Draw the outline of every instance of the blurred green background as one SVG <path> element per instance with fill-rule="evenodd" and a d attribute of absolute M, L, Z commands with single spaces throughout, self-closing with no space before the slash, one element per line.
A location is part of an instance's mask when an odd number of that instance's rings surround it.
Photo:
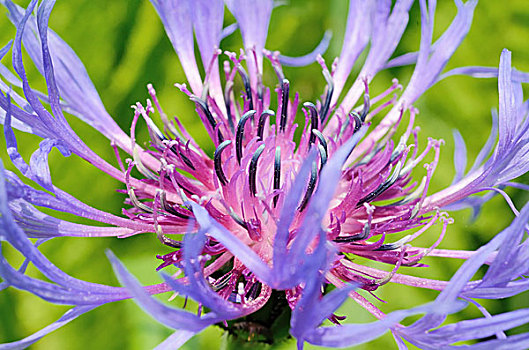
<path fill-rule="evenodd" d="M 129 127 L 132 115 L 130 104 L 147 99 L 146 83 L 153 83 L 166 112 L 178 116 L 209 153 L 213 152 L 190 102 L 172 84 L 185 81 L 185 77 L 155 11 L 147 0 L 63 0 L 57 2 L 50 21 L 51 27 L 69 43 L 83 61 L 109 112 L 126 131 Z M 416 104 L 420 111 L 417 123 L 421 128 L 422 146 L 428 136 L 447 140 L 429 193 L 449 185 L 453 176 L 452 156 L 453 152 L 452 129 L 458 128 L 465 138 L 471 163 L 488 136 L 491 124 L 490 109 L 498 106 L 496 79 L 479 80 L 465 77 L 452 77 L 434 86 Z M 123 301 L 100 307 L 41 340 L 31 348 L 38 349 L 118 348 L 145 349 L 153 347 L 171 334 L 171 330 L 159 324 L 146 314 L 133 301 Z M 55 264 L 72 276 L 94 282 L 118 285 L 105 254 L 105 249 L 111 249 L 144 284 L 157 283 L 161 280 L 155 271 L 159 261 L 154 256 L 168 251 L 151 235 L 146 234 L 126 239 L 56 239 L 44 244 L 41 249 Z M 524 0 L 506 2 L 484 1 L 478 4 L 470 33 L 447 67 L 470 65 L 498 66 L 501 49 L 508 48 L 513 52 L 513 65 L 520 70 L 529 71 L 529 4 Z M 340 52 L 348 6 L 344 0 L 321 1 L 291 0 L 288 6 L 281 6 L 273 11 L 267 47 L 291 56 L 307 53 L 318 43 L 326 29 L 332 29 L 334 37 L 325 57 L 329 64 Z M 120 213 L 124 196 L 116 192 L 122 185 L 74 156 L 65 159 L 54 150 L 49 158 L 54 184 L 90 205 L 116 214 Z M 17 340 L 30 334 L 59 318 L 69 308 L 49 304 L 25 292 L 9 289 L 0 293 L 0 343 Z M 513 217 L 502 198 L 495 198 L 486 205 L 477 222 L 469 223 L 470 211 L 453 213 L 456 223 L 450 226 L 441 248 L 476 249 L 509 224 Z M 376 293 L 387 305 L 370 298 L 385 312 L 418 305 L 432 300 L 438 293 L 401 286 L 386 285 Z M 291 91 L 298 91 L 303 101 L 314 100 L 321 94 L 325 85 L 319 65 L 313 64 L 302 68 L 286 68 L 285 72 L 292 84 Z M 71 124 L 85 142 L 114 165 L 115 161 L 109 141 L 75 118 L 70 118 Z M 462 262 L 426 258 L 431 267 L 413 271 L 409 268 L 402 268 L 403 272 L 431 278 L 448 279 Z M 410 15 L 410 24 L 396 53 L 403 53 L 417 50 L 419 45 L 419 11 L 416 3 Z M 222 333 L 218 328 L 209 328 L 186 344 L 187 349 L 219 347 Z M 405 85 L 412 71 L 410 67 L 381 72 L 372 84 L 375 92 L 384 90 L 395 76 Z M 455 15 L 455 5 L 450 1 L 440 1 L 436 17 L 436 36 L 443 32 Z M 523 295 L 501 301 L 484 302 L 490 312 L 495 313 L 529 306 L 529 302 Z M 373 317 L 349 301 L 337 313 L 349 316 L 349 322 L 369 322 Z M 37 147 L 39 139 L 18 132 L 22 155 L 28 158 Z M 0 15 L 0 45 L 5 44 L 16 32 L 6 18 Z M 359 349 L 395 348 L 392 337 L 387 335 L 368 344 L 358 346 Z M 240 32 L 222 41 L 222 48 L 237 51 L 241 46 Z M 31 86 L 45 91 L 43 80 L 34 69 L 29 69 Z M 449 320 L 480 316 L 479 312 L 472 306 Z M 521 192 L 509 191 L 519 208 L 527 201 L 527 195 Z M 437 239 L 440 227 L 434 227 L 421 243 L 425 245 Z M 9 249 L 3 251 L 15 265 L 21 261 L 21 257 Z M 272 87 L 276 79 L 267 64 L 265 80 Z M 1 141 L 0 152 L 3 162 L 11 169 L 5 153 L 5 143 Z M 277 347 L 286 349 L 295 347 L 295 343 L 291 341 Z M 30 268 L 29 275 L 40 276 L 35 270 Z M 226 25 L 234 21 L 227 13 Z M 147 141 L 145 129 L 139 139 Z"/>

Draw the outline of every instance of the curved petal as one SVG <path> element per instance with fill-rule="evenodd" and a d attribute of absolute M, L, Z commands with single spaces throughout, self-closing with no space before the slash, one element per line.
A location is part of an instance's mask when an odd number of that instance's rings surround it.
<path fill-rule="evenodd" d="M 235 17 L 239 25 L 246 50 L 255 50 L 256 60 L 255 65 L 248 63 L 248 69 L 253 89 L 255 90 L 257 85 L 257 76 L 262 74 L 263 56 L 263 50 L 265 46 L 268 32 L 268 28 L 273 6 L 273 0 L 261 0 L 257 1 L 251 0 L 225 0 L 230 11 Z M 248 61 L 252 62 L 253 60 Z"/>

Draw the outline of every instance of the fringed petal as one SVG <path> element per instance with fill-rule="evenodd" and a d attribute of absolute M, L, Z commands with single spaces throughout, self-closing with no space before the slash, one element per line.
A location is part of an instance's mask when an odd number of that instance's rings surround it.
<path fill-rule="evenodd" d="M 259 1 L 247 0 L 225 0 L 230 11 L 234 16 L 238 23 L 242 34 L 243 42 L 249 56 L 249 62 L 253 62 L 250 51 L 253 50 L 255 54 L 256 60 L 255 64 L 249 63 L 248 68 L 253 90 L 257 89 L 258 75 L 262 75 L 263 55 L 263 50 L 265 46 L 271 14 L 273 7 L 273 0 L 263 0 Z"/>
<path fill-rule="evenodd" d="M 37 20 L 31 15 L 27 24 L 29 31 L 25 31 L 23 38 L 24 45 L 38 70 L 44 75 L 53 60 L 53 73 L 54 79 L 61 97 L 65 101 L 66 105 L 61 104 L 61 109 L 75 115 L 99 131 L 108 138 L 117 142 L 120 147 L 126 150 L 130 150 L 130 140 L 111 117 L 106 110 L 83 64 L 72 49 L 58 35 L 48 28 L 47 23 L 53 4 L 49 2 L 42 2 Z M 24 12 L 22 8 L 14 4 L 10 0 L 6 0 L 4 4 L 9 10 L 9 17 L 15 26 L 19 25 Z M 45 59 L 40 49 L 42 44 L 49 45 L 49 54 L 52 60 Z M 38 36 L 40 32 L 40 41 Z"/>
<path fill-rule="evenodd" d="M 223 91 L 220 80 L 219 67 L 216 50 L 218 50 L 220 44 L 223 27 L 224 9 L 224 4 L 223 0 L 197 0 L 191 2 L 193 18 L 194 29 L 204 68 L 206 72 L 205 83 L 209 89 L 210 94 L 216 102 L 218 107 L 224 110 L 225 106 Z"/>
<path fill-rule="evenodd" d="M 364 86 L 363 79 L 371 80 L 383 67 L 395 50 L 401 38 L 408 23 L 409 17 L 408 12 L 414 0 L 398 0 L 391 10 L 392 1 L 386 0 L 376 1 L 372 16 L 371 45 L 368 55 L 358 78 L 350 89 L 340 105 L 341 110 L 345 113 L 349 112 L 363 92 Z M 332 119 L 330 125 L 332 125 Z"/>
<path fill-rule="evenodd" d="M 373 20 L 373 15 L 376 5 L 376 1 L 371 1 L 353 0 L 349 2 L 349 8 L 345 33 L 342 49 L 335 72 L 333 76 L 334 88 L 335 89 L 331 104 L 332 106 L 337 101 L 354 64 L 369 41 L 372 26 L 380 25 Z"/>
<path fill-rule="evenodd" d="M 529 138 L 527 134 L 529 127 L 525 105 L 521 100 L 519 85 L 513 81 L 512 77 L 510 51 L 504 50 L 501 56 L 499 72 L 500 112 L 497 124 L 493 118 L 493 129 L 490 137 L 478 156 L 471 170 L 459 181 L 426 199 L 427 208 L 447 206 L 466 199 L 469 195 L 492 187 L 501 186 L 511 180 L 525 173 L 529 168 L 529 159 L 527 155 L 529 148 Z M 496 137 L 496 128 L 498 132 L 498 142 L 491 157 L 483 165 L 483 160 L 487 157 Z"/>
<path fill-rule="evenodd" d="M 433 15 L 435 11 L 435 2 L 430 2 L 427 14 L 426 5 L 421 5 L 421 44 L 416 66 L 409 84 L 401 98 L 406 103 L 410 105 L 429 88 L 434 84 L 443 69 L 454 52 L 459 46 L 469 30 L 472 22 L 473 14 L 477 1 L 467 1 L 466 3 L 456 2 L 458 9 L 458 13 L 447 30 L 443 34 L 436 44 L 434 49 L 431 45 L 431 41 L 433 33 Z"/>

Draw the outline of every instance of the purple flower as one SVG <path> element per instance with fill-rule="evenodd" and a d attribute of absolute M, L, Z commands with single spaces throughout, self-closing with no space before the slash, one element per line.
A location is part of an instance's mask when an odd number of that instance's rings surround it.
<path fill-rule="evenodd" d="M 263 308 L 273 309 L 271 322 L 291 311 L 290 332 L 301 348 L 305 342 L 323 346 L 344 347 L 365 342 L 391 330 L 399 346 L 405 347 L 404 339 L 421 348 L 443 348 L 461 341 L 496 336 L 474 346 L 527 348 L 528 334 L 507 336 L 502 332 L 529 322 L 529 309 L 491 316 L 484 310 L 484 318 L 443 325 L 447 315 L 467 306 L 462 300 L 505 298 L 528 290 L 529 250 L 523 236 L 529 214 L 529 206 L 518 212 L 512 224 L 477 251 L 437 250 L 450 223 L 449 210 L 471 207 L 478 209 L 491 195 L 474 196 L 483 190 L 502 194 L 505 186 L 525 187 L 510 181 L 529 171 L 528 102 L 524 102 L 520 83 L 529 77 L 511 69 L 511 52 L 502 51 L 499 69 L 466 67 L 445 74 L 498 76 L 500 101 L 494 131 L 467 174 L 463 138 L 456 132 L 456 178 L 451 186 L 434 194 L 427 194 L 438 162 L 442 141 L 430 139 L 425 147 L 418 147 L 414 102 L 441 77 L 444 67 L 469 30 L 476 1 L 457 2 L 457 16 L 437 41 L 432 43 L 435 1 L 420 1 L 421 21 L 420 51 L 391 59 L 407 25 L 411 1 L 350 1 L 344 44 L 339 59 L 329 66 L 321 56 L 331 37 L 326 34 L 314 52 L 301 57 L 288 57 L 264 49 L 274 1 L 226 0 L 226 4 L 237 23 L 223 29 L 224 1 L 152 0 L 190 83 L 175 85 L 196 104 L 196 112 L 215 146 L 214 154 L 206 154 L 179 121 L 165 115 L 152 84 L 147 86 L 148 102 L 135 104 L 130 135 L 122 131 L 108 114 L 81 61 L 64 41 L 47 26 L 54 1 L 41 1 L 34 17 L 35 0 L 25 10 L 6 0 L 1 2 L 9 11 L 9 17 L 17 29 L 16 38 L 0 51 L 0 59 L 12 50 L 14 74 L 0 64 L 0 111 L 9 157 L 22 175 L 45 190 L 28 186 L 14 173 L 0 168 L 0 240 L 23 254 L 27 261 L 17 270 L 0 254 L 1 289 L 11 287 L 28 291 L 52 303 L 74 305 L 59 321 L 18 342 L 0 345 L 0 349 L 23 348 L 86 312 L 109 302 L 131 298 L 161 323 L 177 330 L 159 348 L 175 348 L 208 326 L 216 324 L 234 333 L 234 319 L 250 320 Z M 164 283 L 142 287 L 111 251 L 107 254 L 123 288 L 83 282 L 59 270 L 37 249 L 42 242 L 55 237 L 123 237 L 153 232 L 162 243 L 175 249 L 158 257 Z M 125 184 L 123 216 L 110 214 L 87 205 L 56 187 L 51 180 L 47 154 L 55 147 L 66 157 L 73 153 Z M 389 282 L 441 291 L 432 303 L 385 315 L 368 297 Z M 303 65 L 317 60 L 328 83 L 320 101 L 301 103 L 281 65 Z M 113 166 L 94 153 L 70 127 L 64 113 L 78 117 L 105 135 L 115 148 L 119 167 Z M 426 266 L 420 262 L 426 255 L 467 260 L 449 282 L 415 277 L 413 269 Z M 405 89 L 394 79 L 380 95 L 369 93 L 373 77 L 384 68 L 412 64 L 416 67 Z M 349 297 L 377 318 L 373 323 L 321 326 L 326 319 L 337 325 L 345 318 L 334 312 Z M 43 140 L 27 164 L 19 153 L 13 128 L 40 136 Z M 47 83 L 47 94 L 35 90 L 29 84 L 22 59 L 22 44 Z M 198 302 L 198 312 L 169 307 L 151 296 L 172 291 Z M 218 50 L 222 38 L 239 28 L 245 49 L 239 54 Z M 103 227 L 74 223 L 42 213 L 39 206 L 107 224 Z M 139 121 L 147 125 L 151 140 L 147 150 L 136 144 L 135 127 Z M 355 63 L 363 51 L 368 51 L 361 71 L 348 91 L 342 91 Z M 275 86 L 263 85 L 264 62 L 270 63 L 279 81 Z M 46 281 L 27 276 L 24 271 L 30 262 L 46 277 Z M 430 236 L 428 247 L 415 246 L 413 241 L 422 234 Z M 407 316 L 425 314 L 409 327 L 400 324 Z M 379 262 L 385 269 L 358 263 L 358 257 Z M 482 264 L 489 267 L 481 280 L 471 280 Z M 427 161 L 421 178 L 412 177 L 412 170 Z M 195 37 L 205 74 L 196 63 Z M 172 276 L 163 272 L 172 265 L 181 272 Z M 123 164 L 118 147 L 132 156 Z M 395 139 L 399 125 L 403 124 L 404 133 Z M 414 267 L 403 274 L 400 266 Z M 225 76 L 221 84 L 220 60 Z"/>

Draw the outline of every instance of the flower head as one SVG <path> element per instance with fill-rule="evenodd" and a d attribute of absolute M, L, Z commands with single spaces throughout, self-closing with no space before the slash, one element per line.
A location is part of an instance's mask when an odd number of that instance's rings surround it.
<path fill-rule="evenodd" d="M 527 172 L 527 103 L 523 103 L 520 85 L 528 76 L 511 70 L 510 52 L 504 49 L 498 70 L 476 68 L 474 72 L 499 75 L 500 103 L 498 122 L 499 138 L 494 150 L 494 134 L 466 175 L 462 139 L 456 136 L 456 178 L 450 187 L 428 195 L 443 141 L 431 139 L 423 147 L 418 144 L 415 101 L 440 78 L 442 70 L 469 30 L 476 1 L 456 2 L 458 13 L 441 37 L 432 44 L 435 1 L 421 1 L 421 50 L 390 60 L 406 27 L 412 1 L 351 1 L 341 57 L 329 65 L 321 56 L 330 38 L 326 34 L 314 52 L 302 57 L 288 57 L 264 49 L 273 1 L 226 0 L 245 45 L 239 54 L 219 50 L 221 38 L 230 34 L 230 27 L 223 29 L 224 1 L 152 1 L 181 62 L 189 84 L 175 84 L 196 106 L 196 112 L 215 148 L 213 155 L 202 149 L 177 118 L 168 118 L 152 84 L 147 85 L 148 100 L 134 105 L 129 136 L 108 115 L 80 60 L 59 36 L 47 28 L 54 1 L 43 0 L 38 6 L 35 0 L 25 10 L 8 1 L 2 2 L 17 30 L 15 39 L 1 50 L 0 58 L 12 49 L 14 69 L 19 79 L 1 65 L 4 78 L 23 91 L 24 97 L 1 82 L 0 109 L 9 156 L 22 175 L 42 187 L 45 191 L 24 184 L 15 173 L 2 169 L 0 188 L 2 229 L 0 239 L 21 252 L 28 261 L 17 271 L 0 255 L 2 286 L 26 290 L 50 302 L 75 306 L 56 323 L 19 342 L 4 347 L 26 347 L 44 335 L 97 306 L 131 297 L 156 319 L 178 331 L 162 345 L 175 347 L 210 325 L 217 324 L 235 334 L 242 318 L 251 323 L 260 309 L 271 308 L 270 323 L 290 312 L 290 332 L 302 347 L 305 341 L 322 346 L 346 346 L 366 342 L 391 329 L 400 345 L 403 338 L 418 346 L 435 348 L 478 337 L 479 332 L 495 334 L 525 322 L 526 309 L 434 329 L 449 315 L 462 307 L 457 298 L 503 298 L 528 289 L 525 280 L 517 280 L 526 273 L 526 245 L 521 241 L 529 210 L 519 211 L 513 224 L 476 252 L 437 250 L 452 220 L 446 210 L 471 206 L 477 209 L 488 197 L 469 196 L 484 190 L 501 191 L 511 180 Z M 142 287 L 110 251 L 108 255 L 123 288 L 84 282 L 59 271 L 38 249 L 38 244 L 53 237 L 124 237 L 150 233 L 174 251 L 157 256 L 164 283 Z M 54 147 L 64 155 L 76 154 L 124 184 L 124 206 L 121 217 L 92 208 L 53 185 L 46 159 Z M 367 298 L 388 282 L 442 291 L 433 303 L 386 315 Z M 316 60 L 320 65 L 326 85 L 320 100 L 303 102 L 284 73 L 281 65 L 302 65 Z M 119 167 L 109 164 L 88 147 L 68 124 L 64 113 L 74 114 L 109 138 L 116 151 Z M 468 260 L 449 282 L 415 277 L 412 269 L 426 266 L 421 261 L 427 255 Z M 369 87 L 374 76 L 385 67 L 415 63 L 414 73 L 405 88 L 394 79 L 381 94 L 372 94 Z M 322 327 L 326 318 L 337 325 L 346 318 L 334 313 L 348 296 L 380 320 L 371 324 Z M 19 153 L 13 127 L 44 138 L 28 165 Z M 31 89 L 22 60 L 22 44 L 47 81 L 47 95 Z M 170 291 L 192 298 L 199 304 L 198 313 L 169 307 L 150 296 Z M 43 214 L 37 207 L 43 207 L 112 225 L 103 227 L 73 223 Z M 347 92 L 343 90 L 354 63 L 370 42 L 368 53 L 360 72 Z M 136 143 L 136 124 L 145 122 L 151 138 L 145 150 Z M 31 261 L 50 281 L 39 280 L 25 275 L 25 266 Z M 269 86 L 262 83 L 266 61 L 277 75 L 277 84 Z M 405 317 L 421 313 L 427 314 L 409 327 L 399 324 Z M 490 267 L 481 281 L 469 281 L 483 263 Z M 414 240 L 425 233 L 432 237 L 426 247 L 416 245 Z M 204 71 L 202 75 L 195 57 L 195 35 Z M 490 344 L 518 341 L 500 336 Z M 131 156 L 123 163 L 118 147 Z M 260 333 L 244 325 L 251 338 Z M 360 258 L 381 263 L 377 265 L 363 264 Z M 166 273 L 172 265 L 179 271 L 172 276 Z M 401 266 L 412 267 L 401 274 Z M 218 65 L 222 59 L 223 79 Z M 28 238 L 39 238 L 35 245 Z"/>

